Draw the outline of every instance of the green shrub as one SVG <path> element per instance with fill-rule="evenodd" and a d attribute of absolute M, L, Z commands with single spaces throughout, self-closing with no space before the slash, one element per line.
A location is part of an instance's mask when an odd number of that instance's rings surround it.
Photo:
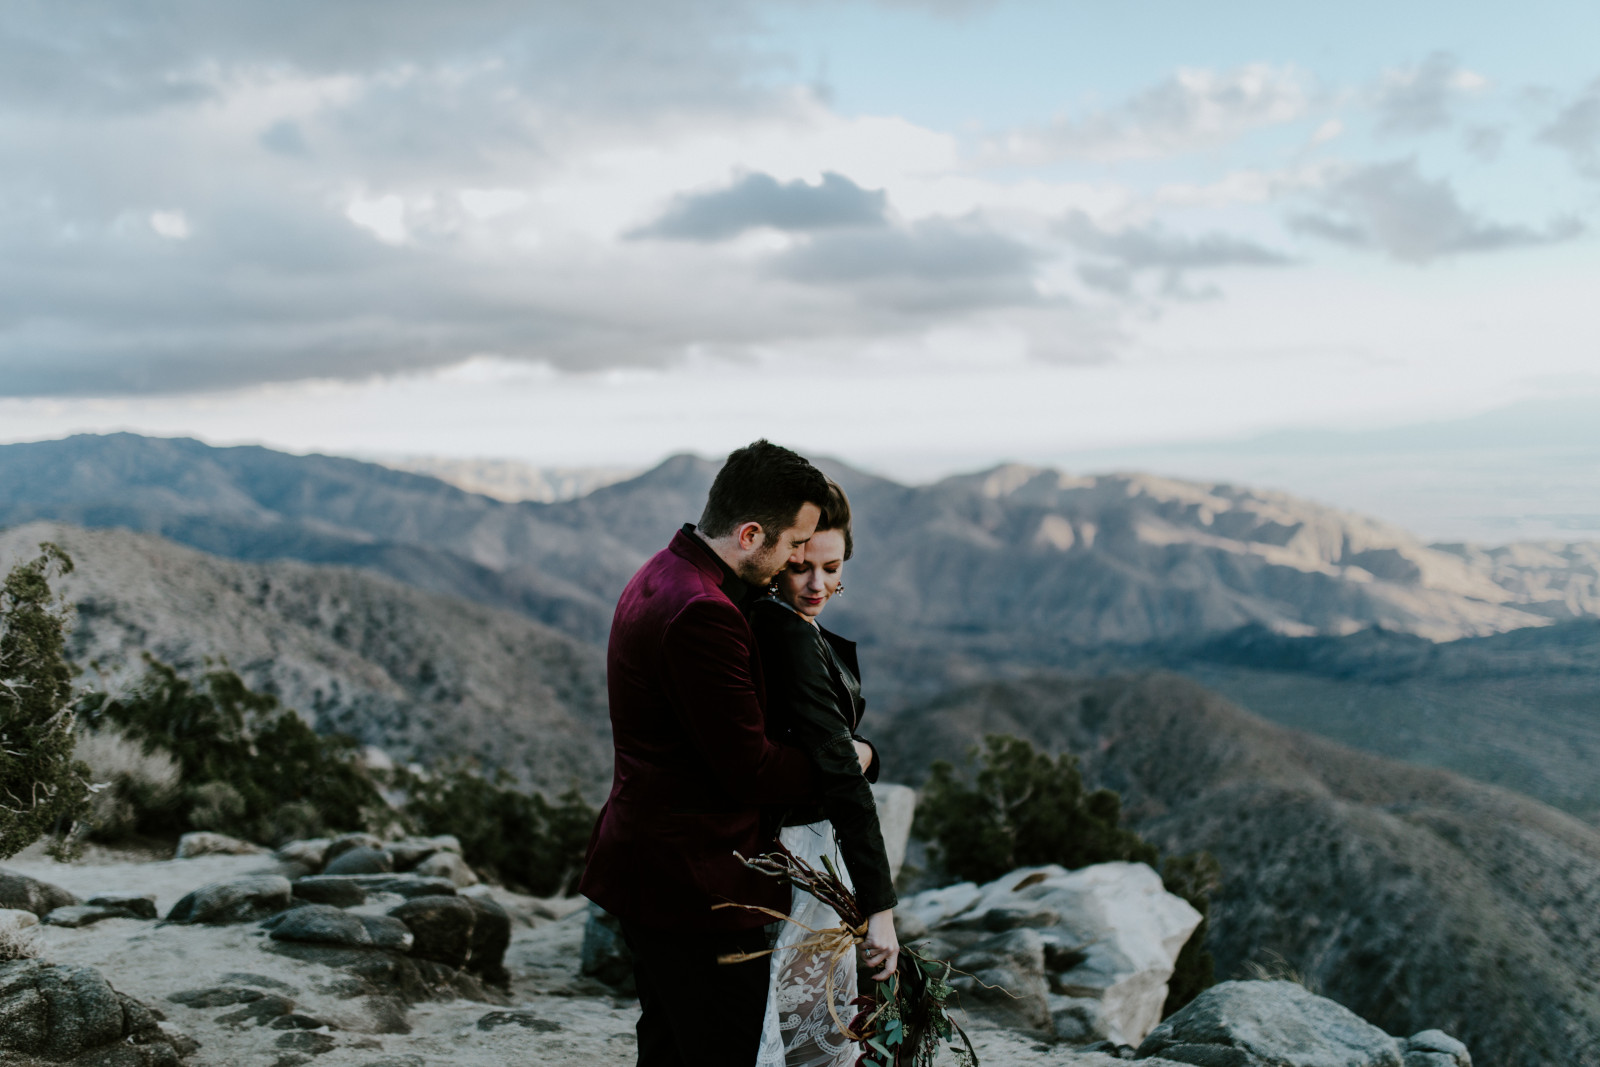
<path fill-rule="evenodd" d="M 271 696 L 251 691 L 232 670 L 213 670 L 195 684 L 165 664 L 149 659 L 147 674 L 127 697 L 92 694 L 81 702 L 83 717 L 92 729 L 87 742 L 108 770 L 96 780 L 110 783 L 106 815 L 95 822 L 95 832 L 107 840 L 136 831 L 162 837 L 190 830 L 212 830 L 271 844 L 333 832 L 363 830 L 383 836 L 395 831 L 456 835 L 469 865 L 503 883 L 542 895 L 570 892 L 580 871 L 596 813 L 573 788 L 552 804 L 541 795 L 514 790 L 503 773 L 493 781 L 460 764 L 433 774 L 400 770 L 379 776 L 362 765 L 353 739 L 319 735 Z M 176 768 L 176 781 L 163 793 L 152 781 L 163 761 Z M 385 800 L 380 786 L 393 786 L 407 798 L 398 811 Z"/>
<path fill-rule="evenodd" d="M 958 879 L 988 882 L 1020 867 L 1054 864 L 1071 869 L 1114 860 L 1161 864 L 1160 850 L 1120 824 L 1121 800 L 1116 792 L 1103 789 L 1086 793 L 1077 758 L 1065 753 L 1054 759 L 1022 739 L 994 735 L 986 736 L 979 769 L 970 784 L 950 761 L 935 761 L 919 801 L 914 831 L 932 844 L 933 858 Z M 1220 885 L 1220 869 L 1214 858 L 1203 852 L 1170 857 L 1161 865 L 1164 887 L 1197 908 L 1203 921 L 1180 952 L 1164 1012 L 1174 1012 L 1215 981 L 1213 957 L 1204 947 L 1210 893 Z"/>
<path fill-rule="evenodd" d="M 71 573 L 71 559 L 54 544 L 43 543 L 38 558 L 14 566 L 0 585 L 0 859 L 13 855 L 53 830 L 65 836 L 77 818 L 86 811 L 89 792 L 89 768 L 74 758 L 75 722 L 71 708 L 72 670 L 65 656 L 65 611 L 52 595 L 50 578 Z"/>
<path fill-rule="evenodd" d="M 108 729 L 80 733 L 77 743 L 77 755 L 89 768 L 91 780 L 101 787 L 92 797 L 84 821 L 89 838 L 110 842 L 125 840 L 137 832 L 141 819 L 149 817 L 147 813 L 164 812 L 163 818 L 170 821 L 182 796 L 181 772 L 177 761 L 162 749 L 149 749 L 119 731 Z"/>
<path fill-rule="evenodd" d="M 398 783 L 408 792 L 404 812 L 422 834 L 453 834 L 460 840 L 467 863 L 506 884 L 541 897 L 571 892 L 581 871 L 596 813 L 573 786 L 553 804 L 540 795 L 512 789 L 504 773 L 492 781 L 461 764 L 429 776 L 400 772 Z"/>
<path fill-rule="evenodd" d="M 152 752 L 165 752 L 178 763 L 183 787 L 176 804 L 149 804 L 139 809 L 135 823 L 140 832 L 162 836 L 192 830 L 213 830 L 275 845 L 295 836 L 366 829 L 385 818 L 389 808 L 357 757 L 359 749 L 353 738 L 319 734 L 272 696 L 251 691 L 231 669 L 210 670 L 196 685 L 169 666 L 148 658 L 148 671 L 129 695 L 118 698 L 93 693 L 80 704 L 85 721 L 96 731 L 115 730 Z"/>

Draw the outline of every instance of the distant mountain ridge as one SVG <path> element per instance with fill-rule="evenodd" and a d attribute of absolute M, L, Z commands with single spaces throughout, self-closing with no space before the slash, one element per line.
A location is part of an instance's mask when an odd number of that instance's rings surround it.
<path fill-rule="evenodd" d="M 1249 963 L 1293 974 L 1393 1033 L 1437 1024 L 1462 1038 L 1483 1067 L 1600 1066 L 1600 992 L 1593 965 L 1600 956 L 1600 830 L 1517 794 L 1435 770 L 1407 766 L 1261 721 L 1186 678 L 1156 673 L 1092 680 L 1044 675 L 959 689 L 896 715 L 874 733 L 888 767 L 918 768 L 941 756 L 960 762 L 969 747 L 991 732 L 1027 738 L 1048 751 L 1077 753 L 1087 782 L 1119 791 L 1132 826 L 1168 851 L 1209 850 L 1221 863 L 1223 886 L 1213 898 L 1211 944 L 1221 976 L 1240 976 Z"/>
<path fill-rule="evenodd" d="M 1219 633 L 1255 622 L 1289 634 L 1340 634 L 1375 625 L 1436 639 L 1493 633 L 1567 617 L 1600 615 L 1600 546 L 1425 546 L 1397 529 L 1282 494 L 1130 474 L 1083 477 L 1015 465 L 913 488 L 824 462 L 853 496 L 859 557 L 851 566 L 850 593 L 833 614 L 869 640 L 892 646 L 910 632 L 1041 633 L 1078 645 L 1133 644 Z M 697 517 L 717 465 L 686 455 L 570 502 L 504 503 L 425 477 L 353 460 L 117 434 L 0 447 L 0 527 L 38 519 L 143 530 L 234 559 L 290 558 L 363 567 L 429 590 L 521 612 L 589 642 L 604 638 L 614 598 L 639 564 L 666 543 L 674 528 Z"/>
<path fill-rule="evenodd" d="M 34 556 L 41 541 L 56 541 L 75 559 L 76 570 L 61 581 L 58 590 L 74 610 L 68 651 L 89 673 L 82 683 L 119 690 L 142 673 L 145 652 L 192 675 L 224 660 L 254 688 L 271 693 L 306 717 L 319 731 L 347 733 L 403 762 L 466 758 L 508 772 L 523 783 L 556 793 L 577 782 L 596 800 L 609 776 L 611 759 L 602 656 L 598 649 L 516 614 L 425 592 L 369 572 L 290 561 L 240 562 L 211 556 L 154 536 L 115 529 L 86 530 L 55 523 L 32 523 L 0 532 L 0 567 Z"/>

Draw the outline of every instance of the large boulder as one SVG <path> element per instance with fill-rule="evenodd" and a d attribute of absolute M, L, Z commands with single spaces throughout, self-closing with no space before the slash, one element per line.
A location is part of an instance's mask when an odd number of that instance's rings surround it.
<path fill-rule="evenodd" d="M 1153 1030 L 1137 1048 L 1139 1058 L 1155 1056 L 1201 1067 L 1404 1067 L 1400 1042 L 1342 1006 L 1289 981 L 1232 981 L 1213 986 Z"/>
<path fill-rule="evenodd" d="M 207 831 L 184 833 L 179 840 L 175 855 L 176 859 L 185 859 L 208 855 L 244 855 L 265 854 L 268 850 L 250 842 L 224 834 Z"/>
<path fill-rule="evenodd" d="M 292 895 L 290 882 L 285 878 L 275 875 L 260 875 L 207 884 L 188 894 L 177 902 L 169 912 L 165 921 L 175 923 L 222 924 L 258 921 L 289 907 Z"/>
<path fill-rule="evenodd" d="M 1160 876 L 1145 864 L 1116 862 L 1069 871 L 1054 865 L 1018 870 L 983 886 L 966 883 L 921 893 L 900 905 L 907 927 L 931 932 L 937 954 L 950 953 L 958 966 L 977 976 L 954 981 L 966 994 L 1021 1023 L 1082 1044 L 1104 1039 L 1119 1045 L 1137 1044 L 1159 1021 L 1177 956 L 1200 922 L 1200 914 L 1186 902 L 1164 890 Z M 982 988 L 984 984 L 1001 986 L 1016 998 Z M 1035 936 L 1001 936 L 1026 929 Z"/>
<path fill-rule="evenodd" d="M 915 811 L 917 794 L 911 787 L 897 784 L 879 783 L 871 786 L 892 877 L 898 877 L 905 858 Z"/>
<path fill-rule="evenodd" d="M 0 908 L 30 911 L 41 919 L 57 908 L 81 903 L 79 898 L 60 887 L 14 872 L 0 869 Z"/>
<path fill-rule="evenodd" d="M 357 915 L 329 905 L 307 904 L 273 917 L 264 924 L 273 940 L 365 948 L 379 948 L 407 951 L 413 947 L 414 936 L 403 922 L 388 916 Z"/>
<path fill-rule="evenodd" d="M 114 990 L 99 972 L 90 967 L 25 960 L 0 964 L 0 1058 L 7 1062 L 70 1061 L 115 1067 L 177 1067 L 181 1060 L 170 1035 L 160 1027 L 153 1013 L 139 1002 Z"/>

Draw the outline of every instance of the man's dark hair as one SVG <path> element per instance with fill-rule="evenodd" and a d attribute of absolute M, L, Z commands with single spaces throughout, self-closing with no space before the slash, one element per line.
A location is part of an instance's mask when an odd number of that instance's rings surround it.
<path fill-rule="evenodd" d="M 851 512 L 849 500 L 843 489 L 834 480 L 828 479 L 828 497 L 821 505 L 821 513 L 815 533 L 836 530 L 842 532 L 844 540 L 844 559 L 849 560 L 853 553 L 853 539 L 851 529 Z"/>
<path fill-rule="evenodd" d="M 732 452 L 714 480 L 697 529 L 707 538 L 723 537 L 749 521 L 759 523 L 769 544 L 784 530 L 792 527 L 801 507 L 808 502 L 820 507 L 829 499 L 829 480 L 808 461 L 788 449 L 763 439 Z"/>

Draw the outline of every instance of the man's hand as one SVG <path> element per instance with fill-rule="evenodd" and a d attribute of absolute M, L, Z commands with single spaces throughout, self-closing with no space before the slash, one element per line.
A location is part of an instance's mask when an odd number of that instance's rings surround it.
<path fill-rule="evenodd" d="M 892 909 L 876 913 L 869 917 L 865 942 L 865 960 L 871 966 L 882 966 L 881 970 L 871 976 L 874 981 L 886 981 L 897 972 L 899 945 L 894 925 Z"/>
<path fill-rule="evenodd" d="M 858 740 L 852 742 L 855 748 L 860 768 L 864 775 L 873 760 L 873 750 L 870 745 Z"/>

